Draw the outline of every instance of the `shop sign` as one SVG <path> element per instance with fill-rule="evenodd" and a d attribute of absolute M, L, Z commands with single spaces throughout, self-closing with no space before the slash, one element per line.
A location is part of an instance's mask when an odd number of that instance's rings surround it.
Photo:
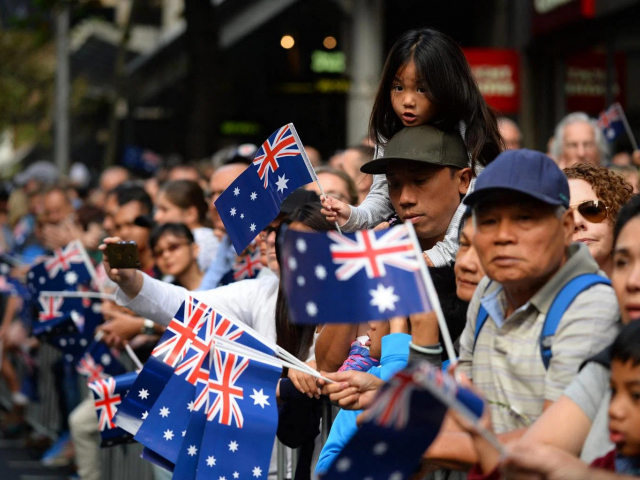
<path fill-rule="evenodd" d="M 463 49 L 478 85 L 487 103 L 500 112 L 507 114 L 517 113 L 519 109 L 520 92 L 519 77 L 520 66 L 519 53 L 515 50 L 493 49 Z"/>

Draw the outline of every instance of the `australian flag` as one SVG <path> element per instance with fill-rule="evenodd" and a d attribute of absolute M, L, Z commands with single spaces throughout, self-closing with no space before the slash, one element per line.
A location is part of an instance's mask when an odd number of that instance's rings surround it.
<path fill-rule="evenodd" d="M 307 159 L 302 145 L 293 124 L 287 124 L 276 131 L 260 147 L 253 162 L 222 194 L 214 203 L 237 252 L 242 252 L 261 231 L 279 215 L 281 205 L 285 198 L 296 189 L 313 181 L 313 170 Z"/>
<path fill-rule="evenodd" d="M 456 401 L 463 404 L 477 419 L 482 415 L 483 401 L 470 391 L 458 386 L 453 379 L 427 362 L 417 362 L 396 374 L 381 390 L 370 408 L 369 417 L 336 458 L 323 478 L 328 480 L 360 478 L 401 480 L 411 478 L 419 465 L 420 458 L 437 436 L 448 408 Z M 431 388 L 424 388 L 427 381 Z"/>
<path fill-rule="evenodd" d="M 196 387 L 198 381 L 209 382 L 210 389 L 214 388 L 209 377 L 209 366 L 202 370 L 203 361 L 218 337 L 228 341 L 232 341 L 261 352 L 273 355 L 274 351 L 259 338 L 245 329 L 242 324 L 212 310 L 205 325 L 200 330 L 189 350 L 148 413 L 147 417 L 135 436 L 136 440 L 171 462 L 176 464 L 183 438 L 177 436 L 171 443 L 162 438 L 165 431 L 186 433 L 190 419 L 190 413 L 203 402 L 205 394 L 201 392 L 201 396 L 196 396 Z M 214 360 L 219 357 L 214 355 Z"/>
<path fill-rule="evenodd" d="M 284 277 L 284 285 L 294 320 L 299 323 L 323 323 L 328 322 L 351 323 L 431 311 L 426 288 L 421 276 L 419 263 L 424 261 L 421 255 L 416 253 L 406 225 L 400 225 L 386 230 L 377 231 L 367 230 L 341 235 L 333 231 L 325 233 L 311 233 L 288 230 L 284 237 L 282 258 L 286 259 L 281 266 Z"/>
<path fill-rule="evenodd" d="M 92 271 L 93 267 L 80 241 L 77 240 L 70 243 L 62 249 L 55 250 L 52 256 L 31 268 L 27 275 L 27 283 L 32 293 L 34 294 L 44 291 L 75 291 L 79 285 L 88 285 L 92 280 Z"/>
<path fill-rule="evenodd" d="M 208 387 L 210 397 L 206 423 L 200 445 L 183 443 L 183 447 L 198 455 L 197 479 L 221 478 L 268 478 L 269 466 L 277 428 L 278 418 L 276 400 L 276 387 L 281 374 L 281 367 L 246 358 L 216 347 L 213 359 Z M 182 473 L 175 469 L 174 475 Z"/>
<path fill-rule="evenodd" d="M 189 295 L 179 309 L 156 346 L 132 388 L 132 394 L 125 398 L 118 412 L 115 422 L 121 427 L 133 435 L 137 434 L 140 427 L 181 361 L 196 339 L 200 330 L 206 323 L 212 312 L 211 308 Z"/>
<path fill-rule="evenodd" d="M 76 367 L 77 372 L 87 377 L 87 383 L 92 383 L 102 379 L 125 374 L 126 370 L 122 364 L 113 354 L 111 350 L 105 343 L 101 342 L 93 341 L 86 350 L 83 356 L 78 363 Z"/>
<path fill-rule="evenodd" d="M 625 132 L 624 122 L 622 116 L 622 108 L 619 103 L 615 103 L 606 110 L 599 114 L 598 125 L 602 130 L 608 142 L 612 142 L 622 134 Z"/>
<path fill-rule="evenodd" d="M 101 379 L 89 384 L 90 389 L 94 392 L 94 400 L 102 442 L 102 446 L 106 447 L 133 441 L 132 435 L 117 427 L 113 421 L 115 415 L 123 399 L 133 384 L 138 374 L 135 372 L 131 372 L 119 376 Z"/>

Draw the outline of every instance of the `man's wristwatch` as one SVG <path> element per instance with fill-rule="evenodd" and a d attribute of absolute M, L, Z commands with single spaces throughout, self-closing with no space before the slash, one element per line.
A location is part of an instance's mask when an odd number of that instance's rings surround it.
<path fill-rule="evenodd" d="M 143 323 L 143 327 L 141 329 L 141 333 L 145 334 L 146 335 L 154 335 L 155 333 L 154 323 L 153 321 L 148 319 L 144 319 Z"/>

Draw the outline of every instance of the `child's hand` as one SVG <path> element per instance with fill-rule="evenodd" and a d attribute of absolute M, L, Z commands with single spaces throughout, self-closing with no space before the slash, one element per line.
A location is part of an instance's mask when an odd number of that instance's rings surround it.
<path fill-rule="evenodd" d="M 321 196 L 322 208 L 321 212 L 329 222 L 338 222 L 338 225 L 342 226 L 349 220 L 351 212 L 351 206 L 330 196 L 326 196 Z"/>

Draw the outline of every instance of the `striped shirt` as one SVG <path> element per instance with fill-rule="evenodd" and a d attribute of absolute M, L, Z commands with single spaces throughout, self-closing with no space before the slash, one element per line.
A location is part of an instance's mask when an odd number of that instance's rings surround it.
<path fill-rule="evenodd" d="M 578 275 L 596 272 L 603 275 L 584 244 L 572 244 L 568 250 L 568 259 L 558 272 L 525 304 L 508 317 L 504 318 L 507 306 L 506 297 L 501 285 L 485 277 L 480 283 L 469 305 L 466 326 L 462 334 L 459 367 L 482 391 L 490 405 L 494 430 L 501 433 L 529 425 L 541 415 L 545 400 L 555 401 L 576 375 L 580 364 L 612 342 L 618 331 L 619 308 L 615 294 L 610 286 L 600 284 L 591 287 L 578 295 L 562 317 L 555 334 L 551 348 L 552 357 L 547 370 L 543 364 L 540 351 L 540 335 L 547 312 L 553 300 L 565 284 Z M 477 315 L 482 303 L 489 315 L 474 344 Z"/>

